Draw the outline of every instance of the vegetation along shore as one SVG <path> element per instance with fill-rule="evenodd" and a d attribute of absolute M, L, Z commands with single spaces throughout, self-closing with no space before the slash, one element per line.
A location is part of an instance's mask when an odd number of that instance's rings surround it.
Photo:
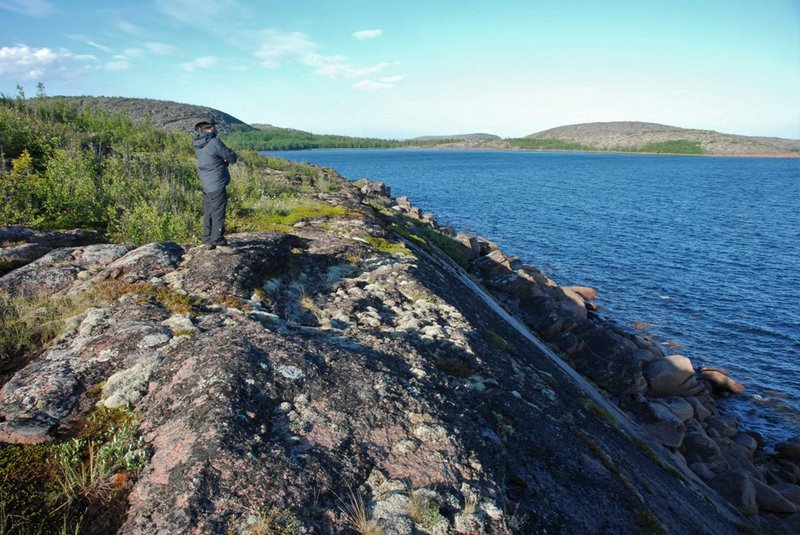
<path fill-rule="evenodd" d="M 602 533 L 797 533 L 800 529 L 800 437 L 765 450 L 763 439 L 719 412 L 716 400 L 745 388 L 721 369 L 695 369 L 690 359 L 603 316 L 593 304 L 594 288 L 557 286 L 542 270 L 509 256 L 486 238 L 454 233 L 379 182 L 345 180 L 333 170 L 268 158 L 243 149 L 229 188 L 229 253 L 199 247 L 201 198 L 187 125 L 197 113 L 164 102 L 161 116 L 131 99 L 131 111 L 114 114 L 66 99 L 5 99 L 0 102 L 0 196 L 0 378 L 0 530 L 4 533 Z M 233 135 L 238 124 L 205 107 Z"/>

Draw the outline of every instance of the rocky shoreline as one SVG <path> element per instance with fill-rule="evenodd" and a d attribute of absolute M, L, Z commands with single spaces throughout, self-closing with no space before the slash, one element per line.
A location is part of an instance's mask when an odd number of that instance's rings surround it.
<path fill-rule="evenodd" d="M 563 359 L 600 389 L 612 401 L 676 456 L 679 462 L 747 515 L 760 515 L 781 530 L 787 514 L 789 533 L 800 528 L 800 436 L 778 443 L 772 452 L 765 451 L 765 439 L 758 433 L 741 429 L 739 422 L 718 412 L 717 397 L 743 393 L 745 388 L 724 369 L 705 367 L 695 370 L 691 360 L 682 355 L 668 354 L 650 337 L 631 332 L 599 314 L 592 301 L 597 295 L 596 289 L 580 286 L 560 287 L 542 271 L 502 252 L 497 245 L 483 238 L 459 234 L 455 237 L 469 250 L 470 272 Z M 396 207 L 408 216 L 435 226 L 433 217 L 412 206 L 406 197 L 396 198 Z"/>
<path fill-rule="evenodd" d="M 0 278 L 0 291 L 9 296 L 48 296 L 63 300 L 101 293 L 103 297 L 64 321 L 64 329 L 52 343 L 7 369 L 0 395 L 0 445 L 58 444 L 76 435 L 95 408 L 129 407 L 137 416 L 149 459 L 142 471 L 119 484 L 124 510 L 95 514 L 108 533 L 252 533 L 267 511 L 291 517 L 295 533 L 365 532 L 356 512 L 382 533 L 695 533 L 800 532 L 800 440 L 786 441 L 769 454 L 759 437 L 718 412 L 715 396 L 742 388 L 722 370 L 695 370 L 687 357 L 666 354 L 653 339 L 625 331 L 597 312 L 590 287 L 559 287 L 541 271 L 507 255 L 484 238 L 450 234 L 403 197 L 395 199 L 382 183 L 345 183 L 340 194 L 318 194 L 319 200 L 345 206 L 360 217 L 303 221 L 290 232 L 254 232 L 231 236 L 232 255 L 168 242 L 145 245 L 92 244 L 96 237 L 79 232 L 44 234 L 18 228 L 2 229 L 0 258 L 10 271 Z M 533 344 L 469 288 L 464 276 L 488 289 L 509 315 L 521 321 L 547 345 Z M 553 352 L 584 376 L 610 401 L 610 412 L 552 360 Z M 648 435 L 631 434 L 628 422 Z"/>

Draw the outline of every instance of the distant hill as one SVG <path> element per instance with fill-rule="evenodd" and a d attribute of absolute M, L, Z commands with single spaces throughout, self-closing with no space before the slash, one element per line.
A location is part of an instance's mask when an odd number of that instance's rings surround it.
<path fill-rule="evenodd" d="M 558 127 L 519 138 L 503 139 L 495 135 L 484 133 L 424 136 L 402 141 L 396 140 L 313 134 L 305 131 L 260 123 L 251 125 L 222 111 L 207 107 L 159 100 L 117 97 L 68 96 L 51 98 L 63 99 L 81 109 L 92 109 L 109 113 L 125 113 L 135 122 L 146 122 L 169 131 L 191 132 L 195 123 L 202 117 L 213 117 L 225 139 L 235 148 L 259 150 L 280 150 L 326 148 L 386 148 L 409 147 L 446 149 L 537 150 L 620 152 L 633 152 L 756 157 L 800 157 L 800 140 L 766 137 L 756 137 L 726 134 L 708 130 L 698 130 L 645 122 L 602 122 L 578 124 Z"/>
<path fill-rule="evenodd" d="M 474 133 L 470 134 L 447 135 L 423 136 L 413 138 L 408 141 L 418 141 L 457 140 L 461 141 L 468 140 L 498 140 L 503 139 L 499 136 L 485 133 Z"/>
<path fill-rule="evenodd" d="M 258 123 L 254 123 L 249 125 L 258 130 L 269 131 L 277 131 L 282 132 L 299 134 L 306 135 L 314 135 L 309 132 L 297 129 L 292 128 L 280 127 L 268 124 Z"/>
<path fill-rule="evenodd" d="M 146 122 L 168 131 L 187 132 L 193 131 L 194 124 L 204 117 L 212 117 L 218 125 L 218 130 L 223 133 L 230 132 L 236 130 L 243 131 L 254 130 L 251 126 L 237 118 L 222 111 L 207 107 L 160 100 L 116 97 L 68 96 L 66 97 L 55 97 L 76 105 L 81 109 L 87 108 L 112 114 L 121 112 L 127 114 L 135 123 Z"/>
<path fill-rule="evenodd" d="M 735 135 L 706 130 L 687 129 L 655 123 L 637 122 L 600 122 L 563 126 L 536 133 L 523 138 L 522 148 L 558 149 L 557 145 L 562 144 L 564 149 L 607 151 L 685 153 L 727 156 L 800 157 L 800 140 Z M 540 147 L 531 146 L 526 147 L 523 140 L 529 140 L 530 145 L 544 145 Z"/>

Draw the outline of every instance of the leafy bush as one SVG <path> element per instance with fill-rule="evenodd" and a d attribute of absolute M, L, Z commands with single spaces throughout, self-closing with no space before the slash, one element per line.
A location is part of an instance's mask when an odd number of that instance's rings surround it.
<path fill-rule="evenodd" d="M 85 110 L 81 112 L 62 100 L 38 98 L 34 101 L 2 97 L 0 103 L 0 225 L 18 224 L 46 230 L 80 227 L 100 231 L 113 240 L 139 244 L 167 240 L 185 243 L 198 243 L 202 229 L 202 198 L 191 141 L 188 135 L 164 132 L 147 125 L 135 125 L 123 114 L 109 115 Z M 259 205 L 266 199 L 287 199 L 318 191 L 336 191 L 345 181 L 331 170 L 264 157 L 244 150 L 238 163 L 231 167 L 232 180 L 229 189 L 229 211 L 237 228 L 258 228 L 272 216 L 258 215 Z M 298 212 L 272 224 L 284 225 L 311 217 L 334 217 L 341 214 L 324 212 L 320 214 Z"/>

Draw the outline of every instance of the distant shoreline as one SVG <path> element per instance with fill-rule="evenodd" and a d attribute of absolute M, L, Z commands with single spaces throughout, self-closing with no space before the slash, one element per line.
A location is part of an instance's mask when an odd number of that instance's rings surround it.
<path fill-rule="evenodd" d="M 768 154 L 697 154 L 675 153 L 631 151 L 591 150 L 545 149 L 526 149 L 514 147 L 458 146 L 404 146 L 402 147 L 366 147 L 362 148 L 354 147 L 330 147 L 287 149 L 262 149 L 257 152 L 288 152 L 321 151 L 325 150 L 348 151 L 356 150 L 363 151 L 374 151 L 378 150 L 397 151 L 419 150 L 430 151 L 463 151 L 510 152 L 555 153 L 598 154 L 633 155 L 700 157 L 725 158 L 770 159 L 800 159 L 800 154 L 788 154 L 784 155 Z"/>

